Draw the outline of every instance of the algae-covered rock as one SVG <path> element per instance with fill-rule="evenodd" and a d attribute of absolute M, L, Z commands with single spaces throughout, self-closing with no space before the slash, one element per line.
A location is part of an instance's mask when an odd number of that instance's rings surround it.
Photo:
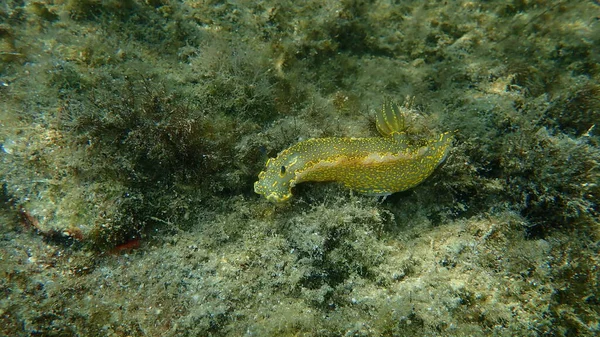
<path fill-rule="evenodd" d="M 326 1 L 118 1 L 108 0 L 28 1 L 6 0 L 0 4 L 0 286 L 0 334 L 10 336 L 482 336 L 596 336 L 599 330 L 598 219 L 600 160 L 598 125 L 599 39 L 598 4 L 592 1 L 450 1 L 446 2 Z M 425 140 L 446 131 L 455 139 L 445 161 L 416 187 L 381 198 L 359 195 L 333 184 L 306 182 L 293 187 L 294 199 L 273 205 L 254 193 L 253 186 L 266 160 L 292 145 L 313 138 L 377 137 L 376 112 L 389 99 L 410 108 L 410 123 L 401 130 L 408 141 L 428 150 Z"/>

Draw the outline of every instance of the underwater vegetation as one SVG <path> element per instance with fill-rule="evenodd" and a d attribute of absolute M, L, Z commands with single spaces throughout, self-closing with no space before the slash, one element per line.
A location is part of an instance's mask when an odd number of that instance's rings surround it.
<path fill-rule="evenodd" d="M 8 0 L 0 3 L 0 146 L 0 334 L 14 336 L 487 336 L 596 336 L 600 330 L 599 220 L 600 142 L 597 123 L 600 109 L 600 30 L 597 1 L 403 1 L 218 1 Z M 337 166 L 344 151 L 358 153 L 359 162 L 381 164 L 395 155 L 407 160 L 381 170 L 374 186 L 369 170 L 348 179 L 348 171 L 361 165 Z M 298 153 L 299 171 L 283 161 Z M 286 203 L 272 203 L 254 192 L 254 187 L 271 199 L 288 199 Z M 382 201 L 367 193 L 390 195 Z M 312 159 L 328 169 L 316 171 Z M 406 168 L 414 168 L 414 177 L 406 178 Z M 389 181 L 390 172 L 403 178 Z M 398 100 L 397 108 L 384 99 Z"/>

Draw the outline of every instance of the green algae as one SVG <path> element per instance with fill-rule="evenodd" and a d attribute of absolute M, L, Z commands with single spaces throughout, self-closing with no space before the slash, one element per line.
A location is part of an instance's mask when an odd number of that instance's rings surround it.
<path fill-rule="evenodd" d="M 598 331 L 598 188 L 600 155 L 598 135 L 598 26 L 595 2 L 408 2 L 402 4 L 350 1 L 333 2 L 97 1 L 9 1 L 0 4 L 0 175 L 2 182 L 0 265 L 0 331 L 6 335 L 158 335 L 399 336 L 430 335 L 595 335 Z M 445 164 L 416 189 L 392 195 L 382 202 L 325 183 L 295 187 L 296 199 L 287 205 L 271 205 L 253 194 L 252 185 L 266 158 L 303 139 L 319 137 L 375 136 L 374 111 L 384 97 L 414 97 L 414 107 L 426 116 L 420 130 L 454 130 L 456 142 Z M 138 249 L 123 251 L 118 248 L 131 243 L 141 243 Z"/>

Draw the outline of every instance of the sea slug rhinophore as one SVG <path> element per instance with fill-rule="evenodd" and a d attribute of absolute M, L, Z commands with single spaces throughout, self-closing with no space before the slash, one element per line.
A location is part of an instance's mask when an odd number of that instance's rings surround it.
<path fill-rule="evenodd" d="M 291 188 L 299 183 L 309 181 L 337 181 L 351 189 L 366 194 L 383 196 L 412 188 L 424 181 L 445 158 L 451 147 L 452 139 L 450 133 L 444 133 L 418 146 L 410 145 L 404 132 L 404 117 L 396 104 L 386 102 L 376 116 L 376 126 L 382 137 L 362 138 L 315 138 L 300 142 L 284 150 L 275 158 L 268 159 L 265 170 L 260 173 L 254 185 L 255 192 L 265 196 L 268 200 L 279 202 L 287 200 L 292 196 Z"/>

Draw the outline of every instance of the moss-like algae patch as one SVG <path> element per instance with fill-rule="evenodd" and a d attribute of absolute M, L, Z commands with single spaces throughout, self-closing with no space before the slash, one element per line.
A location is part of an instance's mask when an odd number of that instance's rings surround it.
<path fill-rule="evenodd" d="M 3 335 L 170 336 L 263 336 L 568 335 L 595 336 L 598 332 L 598 211 L 600 152 L 597 125 L 600 40 L 596 3 L 583 1 L 447 2 L 314 2 L 106 1 L 8 1 L 0 5 L 0 160 L 1 193 L 0 225 L 0 330 Z M 295 199 L 285 205 L 272 205 L 253 193 L 252 186 L 266 158 L 301 140 L 318 137 L 374 137 L 374 112 L 384 98 L 414 97 L 412 104 L 421 116 L 412 127 L 425 134 L 452 129 L 456 142 L 446 162 L 424 184 L 381 201 L 355 195 L 333 184 L 301 184 L 294 189 Z"/>

